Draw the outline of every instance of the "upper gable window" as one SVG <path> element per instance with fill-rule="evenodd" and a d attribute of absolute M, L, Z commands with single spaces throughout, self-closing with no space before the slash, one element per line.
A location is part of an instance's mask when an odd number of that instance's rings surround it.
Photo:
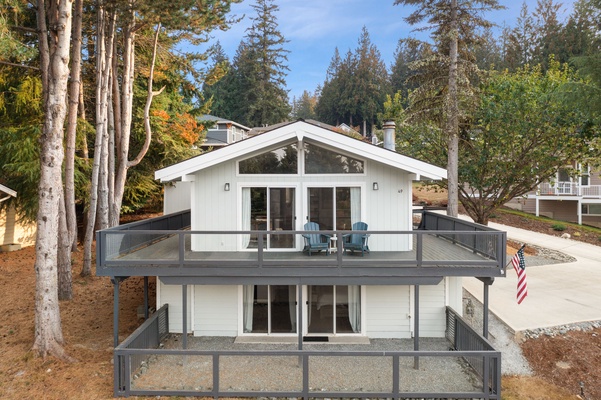
<path fill-rule="evenodd" d="M 364 173 L 364 162 L 360 160 L 311 144 L 305 142 L 305 174 L 360 174 Z"/>
<path fill-rule="evenodd" d="M 281 147 L 245 160 L 241 160 L 239 163 L 239 174 L 298 174 L 298 150 L 296 144 L 292 144 L 287 146 Z"/>

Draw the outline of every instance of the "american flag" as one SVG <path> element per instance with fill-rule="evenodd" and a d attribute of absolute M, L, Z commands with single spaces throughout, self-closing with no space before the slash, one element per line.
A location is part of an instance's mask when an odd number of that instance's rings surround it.
<path fill-rule="evenodd" d="M 527 289 L 527 284 L 525 267 L 524 250 L 524 246 L 522 246 L 511 260 L 514 268 L 517 274 L 518 279 L 517 288 L 517 303 L 520 304 L 528 294 Z"/>

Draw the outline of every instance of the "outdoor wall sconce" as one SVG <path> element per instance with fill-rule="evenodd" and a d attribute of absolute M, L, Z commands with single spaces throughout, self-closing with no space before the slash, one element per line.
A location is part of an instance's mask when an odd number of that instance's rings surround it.
<path fill-rule="evenodd" d="M 379 187 L 377 182 L 373 182 L 373 183 L 372 187 L 374 191 L 380 190 L 379 189 Z"/>
<path fill-rule="evenodd" d="M 230 183 L 225 183 L 224 187 L 224 191 L 230 191 Z"/>

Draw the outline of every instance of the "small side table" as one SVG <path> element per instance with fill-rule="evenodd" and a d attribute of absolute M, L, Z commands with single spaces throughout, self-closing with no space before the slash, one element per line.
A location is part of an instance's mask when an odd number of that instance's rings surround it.
<path fill-rule="evenodd" d="M 330 253 L 338 252 L 337 251 L 337 236 L 334 236 L 330 237 Z"/>

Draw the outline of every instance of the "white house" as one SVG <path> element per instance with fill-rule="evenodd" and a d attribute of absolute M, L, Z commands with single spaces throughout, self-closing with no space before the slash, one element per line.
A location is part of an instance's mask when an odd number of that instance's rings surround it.
<path fill-rule="evenodd" d="M 141 362 L 127 351 L 140 337 L 161 336 L 155 332 L 188 333 L 182 336 L 184 350 L 188 335 L 233 337 L 238 341 L 297 341 L 300 350 L 304 341 L 363 343 L 376 338 L 414 338 L 415 350 L 419 350 L 419 337 L 449 338 L 455 350 L 482 351 L 480 363 L 485 366 L 483 393 L 500 393 L 500 358 L 487 341 L 466 327 L 459 330 L 462 308 L 462 276 L 473 276 L 482 280 L 486 307 L 488 287 L 496 277 L 505 277 L 505 233 L 432 212 L 414 213 L 412 206 L 412 180 L 445 178 L 447 170 L 394 152 L 394 124 L 385 127 L 385 148 L 348 136 L 318 124 L 299 120 L 157 171 L 154 176 L 165 184 L 165 216 L 100 231 L 97 238 L 97 275 L 110 276 L 115 286 L 115 395 L 130 395 L 132 374 L 128 363 Z M 157 276 L 157 314 L 118 347 L 119 282 L 130 276 Z M 358 237 L 363 251 L 345 252 L 351 239 Z M 315 244 L 306 238 L 312 234 L 324 239 L 314 253 L 309 249 Z M 367 226 L 350 237 L 357 222 L 365 222 Z M 483 325 L 486 337 L 488 313 L 485 309 Z M 303 398 L 311 390 L 305 385 Z M 462 340 L 469 330 L 470 340 Z M 190 391 L 187 395 L 207 393 Z"/>
<path fill-rule="evenodd" d="M 206 148 L 217 148 L 229 145 L 238 141 L 243 140 L 249 137 L 250 128 L 231 120 L 230 120 L 206 114 L 198 119 L 203 123 L 209 124 L 204 142 L 202 143 L 201 147 Z"/>
<path fill-rule="evenodd" d="M 165 209 L 168 213 L 191 208 L 191 231 L 228 231 L 256 230 L 289 231 L 302 230 L 307 221 L 318 222 L 322 230 L 350 230 L 353 222 L 364 221 L 374 231 L 408 231 L 412 230 L 411 183 L 417 179 L 441 179 L 446 177 L 446 170 L 306 122 L 299 121 L 279 127 L 256 137 L 157 171 L 155 177 L 166 184 Z M 411 338 L 413 330 L 411 285 L 388 286 L 306 285 L 301 288 L 307 300 L 303 335 L 359 335 L 369 337 Z M 190 330 L 200 336 L 296 335 L 296 287 L 289 285 L 219 285 L 202 287 L 190 285 Z M 442 337 L 445 331 L 444 307 L 450 305 L 461 311 L 461 279 L 453 277 L 423 288 L 422 335 Z M 251 235 L 194 235 L 190 249 L 200 251 L 256 251 L 256 238 Z M 374 235 L 369 244 L 371 251 L 410 251 L 413 244 L 410 236 Z M 299 235 L 271 235 L 265 244 L 265 251 L 300 252 L 305 244 Z M 178 304 L 181 297 L 181 286 L 167 284 L 160 279 L 157 298 L 157 310 L 163 303 Z M 356 315 L 347 317 L 361 320 L 353 326 L 345 319 L 336 318 L 332 307 L 347 315 L 353 310 Z M 181 331 L 181 318 L 170 318 L 171 331 Z M 267 313 L 259 325 L 249 322 L 249 315 Z"/>
<path fill-rule="evenodd" d="M 20 249 L 23 246 L 33 245 L 35 241 L 35 236 L 36 228 L 35 223 L 24 222 L 19 216 L 14 206 L 8 205 L 0 210 L 0 251 L 11 251 Z M 11 198 L 17 197 L 17 192 L 1 184 L 0 185 L 0 203 L 7 201 Z"/>
<path fill-rule="evenodd" d="M 540 216 L 545 216 L 553 219 L 594 226 L 601 227 L 601 170 L 592 168 L 587 163 L 574 163 L 559 169 L 554 179 L 540 183 L 536 189 L 531 191 L 525 196 L 512 199 L 506 206 Z"/>

